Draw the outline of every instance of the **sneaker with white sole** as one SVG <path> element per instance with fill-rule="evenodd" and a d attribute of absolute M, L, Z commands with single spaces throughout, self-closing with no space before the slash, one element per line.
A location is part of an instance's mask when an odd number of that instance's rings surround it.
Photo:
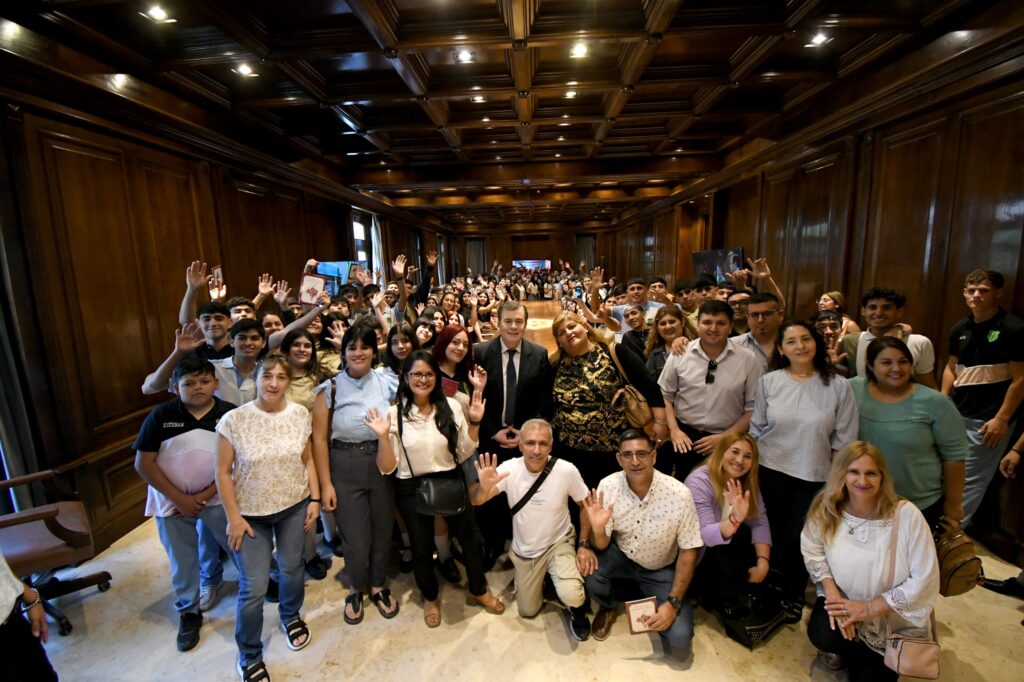
<path fill-rule="evenodd" d="M 222 582 L 215 585 L 205 585 L 200 587 L 199 606 L 199 611 L 204 612 L 214 608 L 222 596 L 224 583 Z"/>

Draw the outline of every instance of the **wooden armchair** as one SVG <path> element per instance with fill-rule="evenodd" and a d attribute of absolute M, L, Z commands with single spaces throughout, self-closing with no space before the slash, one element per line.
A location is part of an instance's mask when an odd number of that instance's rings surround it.
<path fill-rule="evenodd" d="M 70 634 L 73 625 L 50 600 L 96 585 L 102 593 L 110 588 L 111 575 L 104 571 L 69 580 L 60 580 L 53 574 L 57 569 L 78 565 L 95 556 L 94 547 L 85 509 L 80 501 L 70 500 L 44 505 L 20 512 L 0 516 L 0 549 L 14 573 L 40 592 L 45 611 L 56 621 L 60 635 Z M 45 471 L 0 482 L 0 491 L 41 481 L 49 491 L 56 474 L 53 470 Z"/>

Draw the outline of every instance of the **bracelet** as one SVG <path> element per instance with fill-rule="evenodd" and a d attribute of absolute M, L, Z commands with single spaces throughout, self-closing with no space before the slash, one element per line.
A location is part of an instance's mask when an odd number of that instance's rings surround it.
<path fill-rule="evenodd" d="M 22 602 L 23 606 L 19 609 L 21 613 L 25 613 L 29 611 L 33 608 L 41 604 L 42 600 L 41 596 L 38 590 L 34 588 L 29 588 L 34 591 L 36 596 L 34 601 L 30 603 L 25 603 L 23 597 L 21 597 Z"/>
<path fill-rule="evenodd" d="M 321 502 L 321 500 L 320 499 L 310 498 L 309 502 L 314 503 L 320 504 Z"/>
<path fill-rule="evenodd" d="M 734 526 L 738 527 L 739 526 L 741 522 L 735 519 L 732 513 L 730 513 L 728 517 L 728 521 Z"/>
<path fill-rule="evenodd" d="M 765 563 L 770 563 L 768 557 L 761 556 L 757 556 L 757 560 L 763 560 L 767 562 Z"/>
<path fill-rule="evenodd" d="M 1011 448 L 1010 447 L 1009 452 L 1014 452 L 1018 454 L 1022 454 L 1020 449 L 1015 448 Z"/>

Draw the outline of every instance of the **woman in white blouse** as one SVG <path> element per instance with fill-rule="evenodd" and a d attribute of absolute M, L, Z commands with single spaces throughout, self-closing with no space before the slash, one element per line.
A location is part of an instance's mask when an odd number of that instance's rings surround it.
<path fill-rule="evenodd" d="M 441 387 L 439 368 L 429 351 L 417 350 L 409 355 L 399 388 L 397 404 L 390 407 L 386 417 L 371 409 L 366 423 L 377 435 L 380 441 L 377 458 L 378 469 L 385 475 L 397 472 L 396 505 L 409 530 L 412 543 L 414 577 L 424 599 L 424 620 L 428 627 L 438 627 L 441 622 L 438 582 L 433 567 L 434 533 L 434 517 L 416 510 L 416 488 L 424 476 L 458 478 L 464 485 L 461 463 L 475 453 L 479 438 L 479 425 L 483 415 L 485 401 L 479 388 L 475 389 L 465 416 L 456 399 L 446 397 Z M 482 538 L 467 496 L 463 512 L 443 517 L 463 549 L 469 586 L 467 605 L 479 605 L 495 615 L 504 613 L 504 603 L 489 592 L 485 576 Z"/>
<path fill-rule="evenodd" d="M 239 653 L 237 669 L 243 681 L 266 682 L 270 679 L 262 659 L 263 603 L 267 588 L 273 548 L 276 542 L 280 582 L 279 616 L 289 649 L 300 650 L 309 644 L 311 635 L 300 614 L 304 598 L 303 551 L 305 531 L 311 528 L 320 512 L 320 489 L 311 452 L 311 415 L 304 406 L 286 399 L 292 373 L 287 359 L 281 354 L 270 354 L 261 363 L 257 372 L 257 399 L 225 414 L 216 428 L 219 434 L 217 484 L 228 521 L 227 539 L 240 573 L 235 632 Z"/>
<path fill-rule="evenodd" d="M 930 626 L 934 600 L 939 592 L 939 574 L 933 539 L 925 519 L 916 506 L 897 497 L 885 459 L 874 445 L 854 440 L 835 457 L 825 488 L 814 499 L 801 538 L 801 550 L 809 573 L 816 586 L 818 596 L 808 624 L 809 639 L 820 650 L 819 659 L 830 668 L 848 667 L 850 682 L 861 680 L 896 680 L 898 675 L 883 664 L 887 618 L 892 631 L 923 635 Z M 897 515 L 899 519 L 893 584 L 888 583 L 893 525 Z"/>

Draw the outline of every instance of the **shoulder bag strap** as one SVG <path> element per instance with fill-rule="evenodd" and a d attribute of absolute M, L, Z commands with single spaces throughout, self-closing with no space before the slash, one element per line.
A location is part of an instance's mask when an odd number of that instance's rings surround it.
<path fill-rule="evenodd" d="M 336 379 L 332 377 L 330 380 L 331 386 L 331 404 L 329 410 L 328 433 L 328 441 L 330 442 L 330 438 L 333 427 L 333 419 L 336 403 Z"/>
<path fill-rule="evenodd" d="M 612 341 L 607 347 L 613 361 L 621 377 L 626 385 L 630 385 L 629 379 L 617 357 L 615 349 L 616 344 Z"/>
<path fill-rule="evenodd" d="M 544 468 L 525 495 L 511 508 L 510 513 L 513 516 L 524 507 L 539 489 L 550 473 L 557 460 L 557 456 L 551 455 Z"/>
<path fill-rule="evenodd" d="M 398 425 L 399 439 L 402 450 L 407 462 L 411 476 L 411 477 L 415 478 L 416 475 L 411 465 L 411 461 L 407 453 L 404 443 L 404 438 L 402 424 L 402 407 L 400 403 L 396 403 L 396 417 L 398 421 Z"/>
<path fill-rule="evenodd" d="M 898 535 L 900 523 L 899 518 L 901 508 L 904 503 L 902 500 L 897 502 L 894 513 L 889 555 L 889 565 L 887 583 L 887 591 L 893 589 L 894 585 L 895 569 L 896 557 L 898 549 Z M 887 615 L 885 618 L 887 638 L 891 634 L 890 623 Z"/>

